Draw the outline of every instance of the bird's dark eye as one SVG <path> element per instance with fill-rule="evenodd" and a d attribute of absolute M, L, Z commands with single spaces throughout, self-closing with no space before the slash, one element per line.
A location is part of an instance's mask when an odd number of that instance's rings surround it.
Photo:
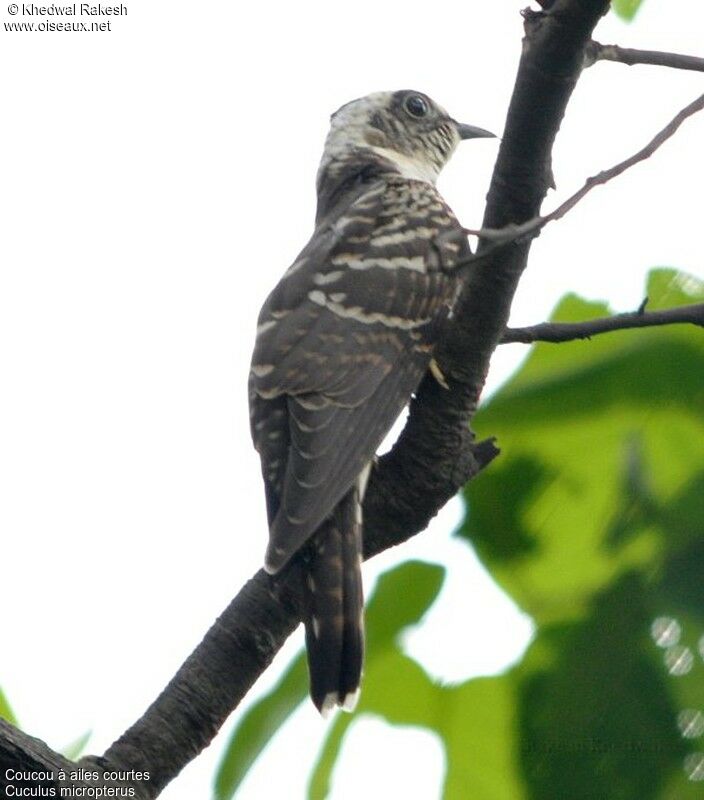
<path fill-rule="evenodd" d="M 416 94 L 412 94 L 407 97 L 404 102 L 404 107 L 408 114 L 416 118 L 421 118 L 426 116 L 429 110 L 427 101 L 420 95 Z"/>

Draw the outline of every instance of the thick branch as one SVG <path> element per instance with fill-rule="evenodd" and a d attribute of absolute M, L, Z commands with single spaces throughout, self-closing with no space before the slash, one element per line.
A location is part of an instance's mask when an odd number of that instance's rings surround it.
<path fill-rule="evenodd" d="M 498 453 L 491 441 L 474 445 L 468 424 L 478 403 L 491 356 L 507 324 L 512 299 L 528 257 L 530 242 L 513 243 L 477 263 L 469 274 L 444 346 L 435 354 L 450 387 L 444 390 L 432 377 L 424 381 L 411 405 L 408 423 L 392 452 L 381 458 L 372 475 L 365 500 L 365 555 L 370 556 L 419 532 L 457 490 Z M 268 664 L 301 618 L 295 563 L 276 584 L 261 571 L 247 583 L 152 706 L 105 754 L 103 762 L 125 769 L 148 769 L 152 774 L 148 796 L 154 797 L 207 744 Z M 537 215 L 550 182 L 550 154 L 562 117 L 583 65 L 585 49 L 597 21 L 608 9 L 608 0 L 554 0 L 547 12 L 526 14 L 526 39 L 488 199 L 483 227 L 494 229 L 531 220 Z"/>
<path fill-rule="evenodd" d="M 512 298 L 527 259 L 529 243 L 511 246 L 477 264 L 467 279 L 467 287 L 459 303 L 455 323 L 438 358 L 451 389 L 445 390 L 434 380 L 426 378 L 412 403 L 408 423 L 394 449 L 381 459 L 371 477 L 365 501 L 365 549 L 367 556 L 405 540 L 422 529 L 459 487 L 497 453 L 491 442 L 473 448 L 468 422 L 478 402 L 491 355 L 507 323 Z M 107 751 L 106 758 L 116 762 L 160 764 L 157 791 L 200 749 L 207 744 L 227 714 L 244 695 L 300 620 L 293 580 L 277 590 L 261 571 L 241 592 L 175 678 L 141 720 Z M 548 13 L 528 16 L 523 53 L 488 200 L 484 226 L 494 228 L 531 219 L 537 214 L 550 181 L 550 155 L 553 142 L 583 64 L 584 49 L 600 16 L 608 10 L 608 0 L 558 0 Z M 212 667 L 205 655 L 224 647 L 225 655 Z M 173 730 L 187 731 L 177 745 L 172 747 Z M 205 678 L 210 696 L 206 701 L 198 686 Z M 218 677 L 214 681 L 197 673 L 214 671 Z M 225 639 L 217 647 L 210 646 L 214 635 Z M 199 707 L 194 726 L 194 703 Z"/>
<path fill-rule="evenodd" d="M 588 44 L 586 52 L 586 61 L 585 66 L 590 66 L 601 60 L 616 62 L 627 65 L 648 65 L 661 66 L 678 69 L 704 72 L 704 58 L 661 51 L 654 51 L 628 48 L 624 48 L 617 45 L 606 45 L 593 41 Z"/>
<path fill-rule="evenodd" d="M 545 323 L 519 328 L 507 328 L 501 339 L 501 343 L 523 343 L 544 342 L 559 343 L 590 338 L 598 334 L 620 330 L 660 326 L 679 323 L 687 323 L 704 327 L 704 303 L 651 312 L 637 311 L 576 323 Z"/>
<path fill-rule="evenodd" d="M 426 527 L 427 523 L 468 478 L 496 454 L 488 443 L 473 451 L 467 423 L 477 404 L 493 350 L 505 328 L 514 291 L 527 260 L 528 243 L 504 250 L 500 257 L 486 260 L 470 275 L 448 343 L 438 358 L 451 387 L 448 392 L 431 379 L 425 380 L 412 404 L 407 426 L 393 450 L 381 459 L 371 477 L 365 501 L 365 548 L 367 556 L 400 542 Z M 295 580 L 284 580 L 277 588 L 261 571 L 249 582 L 144 717 L 105 753 L 106 758 L 119 764 L 148 763 L 157 772 L 156 791 L 174 776 L 208 741 L 270 661 L 301 618 Z M 548 14 L 528 17 L 526 40 L 489 196 L 484 226 L 499 227 L 535 217 L 549 185 L 550 152 L 559 125 L 583 64 L 584 49 L 600 16 L 608 10 L 608 0 L 558 0 Z"/>
<path fill-rule="evenodd" d="M 0 718 L 0 790 L 3 797 L 95 797 L 95 789 L 110 788 L 114 790 L 114 797 L 132 797 L 136 800 L 147 800 L 146 781 L 117 780 L 111 773 L 111 767 L 102 763 L 99 759 L 87 760 L 79 765 L 52 750 L 43 742 L 19 730 Z M 130 794 L 123 793 L 121 789 L 132 790 Z M 82 769 L 79 777 L 75 772 Z M 37 790 L 42 792 L 39 796 Z"/>

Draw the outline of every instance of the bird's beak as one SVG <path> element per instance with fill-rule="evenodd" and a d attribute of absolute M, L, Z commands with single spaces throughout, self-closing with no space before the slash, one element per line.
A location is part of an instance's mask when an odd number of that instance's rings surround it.
<path fill-rule="evenodd" d="M 474 126 L 461 123 L 455 122 L 456 128 L 461 140 L 476 138 L 496 138 L 495 134 L 484 129 Z"/>

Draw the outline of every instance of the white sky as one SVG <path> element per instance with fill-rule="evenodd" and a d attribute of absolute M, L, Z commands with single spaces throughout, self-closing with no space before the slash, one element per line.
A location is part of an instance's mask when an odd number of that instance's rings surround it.
<path fill-rule="evenodd" d="M 330 113 L 347 100 L 378 89 L 417 88 L 428 92 L 461 120 L 501 132 L 520 49 L 522 2 L 328 2 L 248 4 L 170 0 L 127 0 L 128 16 L 112 18 L 112 31 L 100 33 L 0 33 L 2 175 L 0 188 L 0 682 L 27 731 L 59 748 L 90 727 L 92 752 L 100 752 L 143 712 L 241 584 L 259 567 L 267 534 L 258 462 L 249 440 L 245 385 L 256 314 L 267 293 L 310 235 L 314 205 L 314 176 Z M 610 301 L 617 310 L 635 309 L 642 298 L 645 272 L 653 265 L 673 265 L 704 277 L 701 241 L 704 116 L 690 121 L 653 159 L 592 195 L 538 240 L 514 306 L 514 324 L 541 322 L 566 290 Z M 368 590 L 379 571 L 413 555 L 453 565 L 452 580 L 426 627 L 409 638 L 409 648 L 434 675 L 456 680 L 497 671 L 521 656 L 531 625 L 490 582 L 465 546 L 447 537 L 461 511 L 455 501 L 426 534 L 365 568 Z M 702 74 L 604 64 L 587 71 L 579 85 L 556 146 L 554 167 L 560 194 L 548 197 L 547 210 L 594 172 L 630 155 L 703 89 Z M 353 730 L 336 775 L 335 800 L 362 796 L 434 797 L 444 767 L 439 744 L 423 732 L 389 730 L 370 720 Z M 239 798 L 300 797 L 325 727 L 307 703 L 251 774 Z M 601 41 L 701 54 L 704 8 L 700 0 L 648 0 L 633 27 L 608 18 L 597 32 Z M 482 140 L 464 145 L 439 183 L 460 220 L 478 227 L 497 144 Z M 206 798 L 224 735 L 161 795 L 168 800 Z M 494 387 L 513 369 L 524 350 L 502 348 L 490 375 Z M 302 640 L 298 636 L 259 684 L 268 687 Z M 470 641 L 454 642 L 458 617 L 472 634 Z M 31 19 L 10 16 L 3 5 L 0 23 Z M 385 774 L 374 772 L 383 746 Z"/>

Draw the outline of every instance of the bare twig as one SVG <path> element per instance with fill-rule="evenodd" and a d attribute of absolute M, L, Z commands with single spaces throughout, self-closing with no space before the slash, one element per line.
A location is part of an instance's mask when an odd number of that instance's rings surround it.
<path fill-rule="evenodd" d="M 521 224 L 511 224 L 499 229 L 482 228 L 477 230 L 465 229 L 466 234 L 477 236 L 493 245 L 502 246 L 523 240 L 534 238 L 549 223 L 563 217 L 581 201 L 594 187 L 605 184 L 630 168 L 653 155 L 679 128 L 686 119 L 704 108 L 704 93 L 683 109 L 643 148 L 627 159 L 587 179 L 583 186 L 549 214 L 535 217 Z M 476 257 L 485 257 L 481 250 Z"/>
<path fill-rule="evenodd" d="M 602 60 L 616 62 L 627 65 L 648 65 L 661 66 L 678 69 L 704 72 L 704 58 L 662 51 L 656 51 L 626 48 L 615 45 L 605 45 L 595 41 L 591 41 L 586 49 L 585 58 L 585 66 L 591 66 L 598 61 Z"/>
<path fill-rule="evenodd" d="M 588 339 L 595 335 L 613 331 L 666 325 L 680 323 L 687 323 L 704 327 L 704 303 L 683 306 L 659 311 L 645 312 L 641 310 L 577 323 L 544 323 L 522 328 L 507 328 L 500 343 L 522 343 L 545 342 L 558 343 L 582 339 Z"/>

